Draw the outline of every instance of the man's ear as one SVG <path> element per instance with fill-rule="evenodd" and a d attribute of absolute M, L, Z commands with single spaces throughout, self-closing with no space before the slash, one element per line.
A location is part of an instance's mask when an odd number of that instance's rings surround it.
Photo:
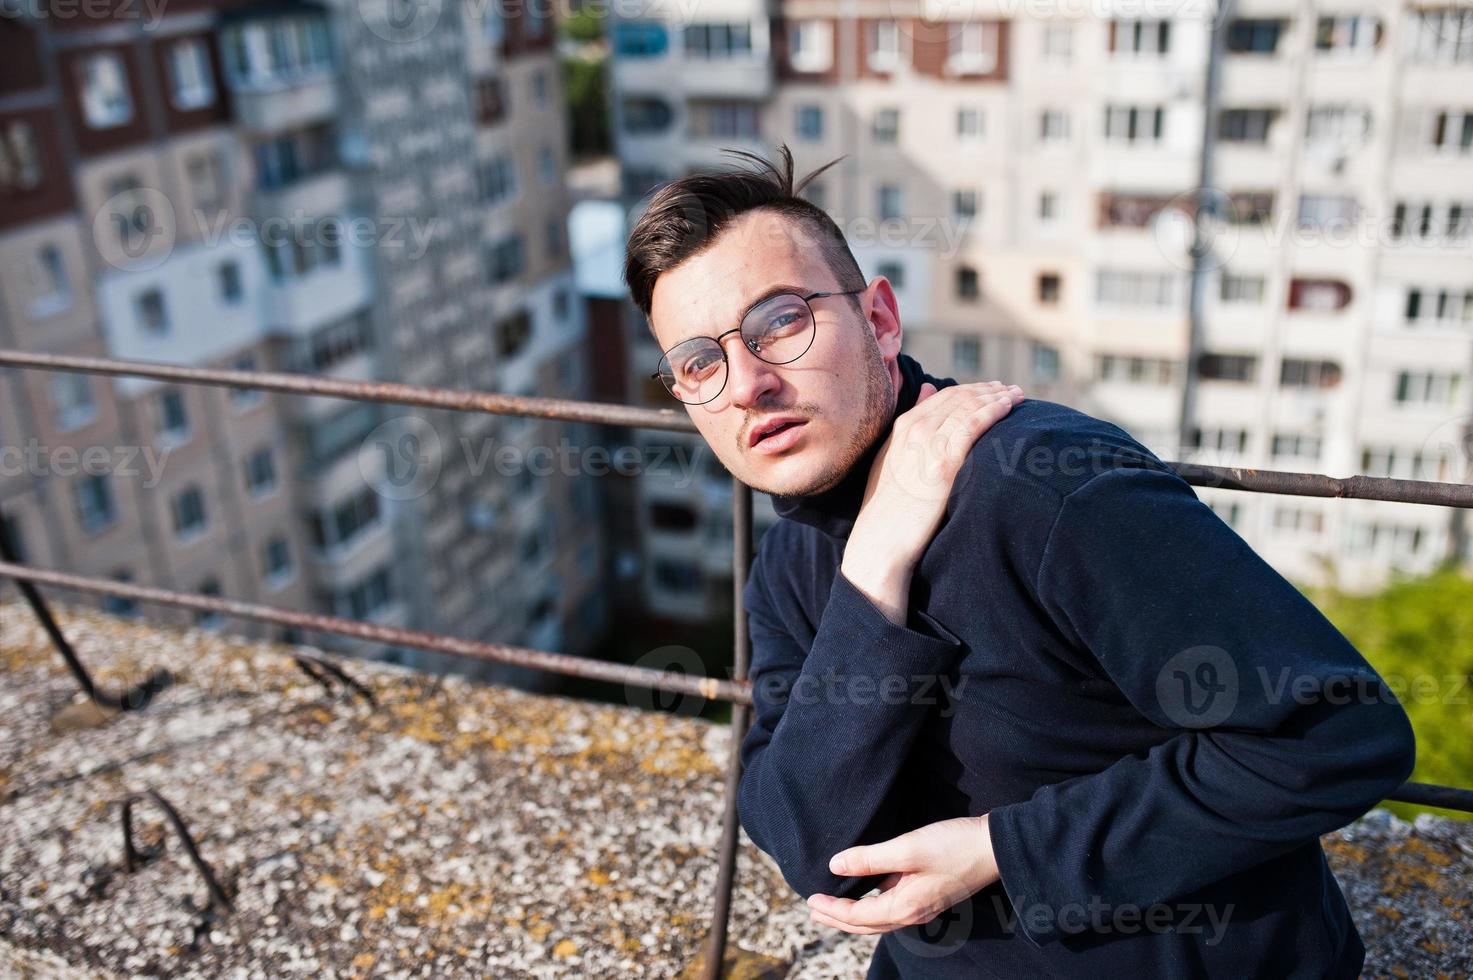
<path fill-rule="evenodd" d="M 872 330 L 881 353 L 887 360 L 896 356 L 900 350 L 902 333 L 897 299 L 891 285 L 886 277 L 878 276 L 870 285 L 869 310 L 867 319 L 868 327 Z"/>

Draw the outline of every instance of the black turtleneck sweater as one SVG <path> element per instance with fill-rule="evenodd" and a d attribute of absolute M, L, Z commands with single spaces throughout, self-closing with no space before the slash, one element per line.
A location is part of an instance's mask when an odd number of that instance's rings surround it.
<path fill-rule="evenodd" d="M 880 878 L 836 876 L 827 869 L 831 855 L 945 819 L 988 814 L 1001 880 L 924 925 L 883 934 L 867 976 L 937 980 L 986 977 L 1313 978 L 1357 976 L 1365 951 L 1317 838 L 1356 819 L 1401 784 L 1414 766 L 1414 740 L 1405 711 L 1357 650 L 1292 585 L 1257 556 L 1169 467 L 1119 427 L 1055 403 L 1030 398 L 976 440 L 954 484 L 942 524 L 914 572 L 906 626 L 892 623 L 838 571 L 878 442 L 834 489 L 809 497 L 773 498 L 780 519 L 762 538 L 745 593 L 751 633 L 754 721 L 741 747 L 740 822 L 798 893 L 861 897 Z M 923 380 L 946 386 L 903 353 L 896 416 L 912 407 Z"/>

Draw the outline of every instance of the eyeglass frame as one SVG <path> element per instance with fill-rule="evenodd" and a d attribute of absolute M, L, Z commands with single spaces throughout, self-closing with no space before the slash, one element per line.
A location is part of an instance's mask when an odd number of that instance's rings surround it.
<path fill-rule="evenodd" d="M 667 360 L 669 352 L 693 340 L 702 339 L 712 340 L 722 355 L 725 374 L 720 388 L 709 398 L 699 402 L 687 402 L 680 399 L 663 382 L 662 373 L 658 370 L 650 375 L 651 379 L 660 380 L 670 397 L 683 405 L 698 405 L 709 404 L 721 395 L 729 378 L 730 359 L 721 340 L 731 332 L 740 332 L 742 327 L 740 322 L 738 326 L 722 332 L 714 337 L 698 335 L 684 340 L 662 353 L 661 361 Z M 742 313 L 740 321 L 745 321 L 746 317 L 759 306 L 785 295 L 796 296 L 808 306 L 813 330 L 816 336 L 817 319 L 811 307 L 811 299 L 857 294 L 865 291 L 868 286 L 855 289 L 831 291 L 817 291 L 806 295 L 784 290 L 765 297 L 753 303 Z M 799 360 L 811 347 L 811 337 L 809 347 L 795 357 L 783 362 L 771 362 L 762 358 L 745 342 L 741 345 L 753 356 L 765 363 L 787 364 Z"/>

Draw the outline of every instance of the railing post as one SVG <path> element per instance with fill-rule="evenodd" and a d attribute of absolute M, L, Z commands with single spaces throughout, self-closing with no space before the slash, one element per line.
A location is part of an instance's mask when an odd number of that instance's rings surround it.
<path fill-rule="evenodd" d="M 746 704 L 733 703 L 731 713 L 730 736 L 718 873 L 712 922 L 702 976 L 704 980 L 719 980 L 724 959 L 736 865 L 739 836 L 737 793 L 742 771 L 740 749 L 747 728 L 749 708 Z M 746 681 L 748 666 L 749 642 L 743 595 L 753 551 L 752 534 L 752 489 L 739 481 L 733 480 L 732 498 L 733 514 L 733 680 Z"/>

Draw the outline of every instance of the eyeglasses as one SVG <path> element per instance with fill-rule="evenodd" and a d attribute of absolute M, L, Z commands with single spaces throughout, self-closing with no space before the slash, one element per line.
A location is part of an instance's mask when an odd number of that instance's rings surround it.
<path fill-rule="evenodd" d="M 863 288 L 843 291 L 823 291 L 807 294 L 781 293 L 754 305 L 744 315 L 739 326 L 713 337 L 695 337 L 678 344 L 663 355 L 652 378 L 660 379 L 673 397 L 685 404 L 702 404 L 715 399 L 723 391 L 728 375 L 728 358 L 720 339 L 733 332 L 740 332 L 743 345 L 755 356 L 766 363 L 783 364 L 796 360 L 810 349 L 815 335 L 815 320 L 809 300 L 861 293 Z"/>

